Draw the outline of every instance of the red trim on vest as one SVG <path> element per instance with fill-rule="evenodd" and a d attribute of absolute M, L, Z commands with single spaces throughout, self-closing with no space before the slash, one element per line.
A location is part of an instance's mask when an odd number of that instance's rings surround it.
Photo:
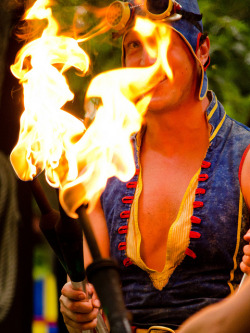
<path fill-rule="evenodd" d="M 242 157 L 239 168 L 238 176 L 240 184 L 241 187 L 241 178 L 242 168 L 247 154 L 250 149 L 250 145 L 248 145 L 243 154 Z"/>
<path fill-rule="evenodd" d="M 201 219 L 195 216 L 192 216 L 191 218 L 191 222 L 196 224 L 200 224 L 201 223 Z"/>
<path fill-rule="evenodd" d="M 206 174 L 200 174 L 198 180 L 199 181 L 205 181 L 210 177 Z"/>
<path fill-rule="evenodd" d="M 119 227 L 118 232 L 120 234 L 126 234 L 128 229 L 128 226 L 126 225 Z"/>
<path fill-rule="evenodd" d="M 127 196 L 122 198 L 122 202 L 125 204 L 132 204 L 133 202 L 134 196 Z"/>
<path fill-rule="evenodd" d="M 137 184 L 137 181 L 132 181 L 134 182 L 128 182 L 126 185 L 127 188 L 136 188 Z"/>
<path fill-rule="evenodd" d="M 191 249 L 187 248 L 185 252 L 185 254 L 193 258 L 194 259 L 196 259 L 197 256 L 196 255 Z"/>
<path fill-rule="evenodd" d="M 123 265 L 126 267 L 127 267 L 133 264 L 133 263 L 129 258 L 125 258 L 123 261 Z"/>
<path fill-rule="evenodd" d="M 118 250 L 121 251 L 126 250 L 126 242 L 120 242 L 118 245 Z"/>
<path fill-rule="evenodd" d="M 135 175 L 139 175 L 140 169 L 136 169 Z"/>
<path fill-rule="evenodd" d="M 205 194 L 206 192 L 206 190 L 202 188 L 197 188 L 195 192 L 195 194 Z"/>
<path fill-rule="evenodd" d="M 120 217 L 123 218 L 129 218 L 130 216 L 130 211 L 123 211 L 120 213 Z"/>
<path fill-rule="evenodd" d="M 197 239 L 201 237 L 201 234 L 199 232 L 191 231 L 190 232 L 189 237 L 192 238 L 196 238 Z"/>
<path fill-rule="evenodd" d="M 193 208 L 200 208 L 204 206 L 204 203 L 200 201 L 196 201 L 194 202 L 193 203 Z"/>
<path fill-rule="evenodd" d="M 205 161 L 203 161 L 201 167 L 202 168 L 209 168 L 211 166 L 211 162 Z"/>

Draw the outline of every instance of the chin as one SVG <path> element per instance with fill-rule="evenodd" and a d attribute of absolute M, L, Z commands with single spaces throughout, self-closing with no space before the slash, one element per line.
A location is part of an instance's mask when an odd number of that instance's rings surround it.
<path fill-rule="evenodd" d="M 160 95 L 162 96 L 153 96 L 148 106 L 148 111 L 153 112 L 159 112 L 169 108 L 170 104 L 167 98 L 166 99 L 166 95 L 164 96 Z"/>

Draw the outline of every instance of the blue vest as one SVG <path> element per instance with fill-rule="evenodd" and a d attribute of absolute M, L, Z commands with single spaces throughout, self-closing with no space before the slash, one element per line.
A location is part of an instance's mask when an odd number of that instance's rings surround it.
<path fill-rule="evenodd" d="M 192 226 L 190 237 L 190 243 L 187 249 L 185 258 L 175 270 L 166 286 L 160 291 L 155 289 L 147 273 L 132 263 L 126 256 L 126 236 L 128 219 L 138 178 L 137 172 L 129 182 L 125 183 L 116 178 L 109 179 L 106 188 L 101 197 L 101 202 L 108 226 L 111 248 L 111 255 L 119 263 L 123 290 L 127 309 L 133 314 L 133 324 L 144 329 L 154 325 L 161 325 L 176 328 L 187 318 L 202 308 L 218 301 L 229 295 L 240 282 L 242 274 L 239 268 L 243 253 L 242 249 L 244 245 L 243 236 L 249 227 L 249 214 L 240 190 L 238 174 L 243 154 L 250 142 L 250 129 L 227 116 L 222 106 L 213 93 L 211 102 L 207 110 L 207 118 L 212 127 L 209 147 L 201 168 L 198 185 L 198 189 L 193 207 Z M 135 164 L 138 169 L 138 155 L 135 147 Z"/>

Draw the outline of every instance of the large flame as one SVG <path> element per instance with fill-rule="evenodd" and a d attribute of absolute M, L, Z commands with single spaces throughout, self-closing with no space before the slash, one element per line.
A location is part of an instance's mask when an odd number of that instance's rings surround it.
<path fill-rule="evenodd" d="M 38 0 L 26 15 L 26 19 L 48 19 L 48 24 L 41 37 L 24 46 L 18 54 L 15 63 L 11 68 L 12 72 L 23 84 L 25 110 L 21 118 L 19 141 L 11 154 L 11 162 L 19 178 L 26 181 L 31 180 L 44 169 L 48 183 L 60 189 L 59 196 L 61 204 L 67 214 L 73 218 L 77 217 L 77 209 L 82 205 L 88 205 L 90 210 L 105 187 L 108 178 L 114 176 L 119 177 L 123 182 L 129 180 L 135 172 L 131 135 L 140 130 L 147 107 L 150 101 L 153 89 L 166 75 L 172 80 L 172 73 L 167 61 L 167 50 L 170 38 L 170 30 L 166 24 L 152 22 L 144 18 L 138 18 L 134 28 L 141 36 L 148 52 L 153 52 L 157 59 L 152 66 L 144 68 L 124 68 L 103 73 L 93 79 L 86 94 L 86 99 L 99 98 L 101 102 L 94 120 L 86 131 L 82 122 L 63 110 L 63 105 L 74 97 L 63 74 L 69 67 L 74 67 L 84 73 L 88 70 L 89 58 L 75 39 L 58 35 L 58 26 L 52 15 L 49 0 Z M 156 46 L 152 47 L 149 41 L 152 36 L 156 39 Z M 31 61 L 25 67 L 27 59 Z"/>
<path fill-rule="evenodd" d="M 23 180 L 31 180 L 42 171 L 45 169 L 47 178 L 54 169 L 58 168 L 60 163 L 66 163 L 61 160 L 71 160 L 71 164 L 64 169 L 63 178 L 67 176 L 68 180 L 76 178 L 77 172 L 75 159 L 71 157 L 73 148 L 73 144 L 78 136 L 83 134 L 85 129 L 83 123 L 63 110 L 62 109 L 63 105 L 74 98 L 74 94 L 70 90 L 66 80 L 63 74 L 69 67 L 74 67 L 84 73 L 87 72 L 89 65 L 89 59 L 87 55 L 79 46 L 75 39 L 65 36 L 58 36 L 58 25 L 52 15 L 52 10 L 47 6 L 51 5 L 49 0 L 38 0 L 31 9 L 28 10 L 25 16 L 25 20 L 34 19 L 47 19 L 48 24 L 41 37 L 29 43 L 22 48 L 17 55 L 15 60 L 15 64 L 11 66 L 12 73 L 18 78 L 23 85 L 25 110 L 21 117 L 19 141 L 10 156 L 12 164 L 18 176 Z M 53 180 L 54 186 L 59 187 L 60 182 L 56 176 Z"/>

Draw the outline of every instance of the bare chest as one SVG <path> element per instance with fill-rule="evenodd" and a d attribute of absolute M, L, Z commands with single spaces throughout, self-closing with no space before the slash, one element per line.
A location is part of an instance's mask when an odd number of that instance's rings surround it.
<path fill-rule="evenodd" d="M 142 239 L 141 246 L 141 255 L 148 267 L 156 269 L 160 271 L 164 268 L 166 254 L 167 242 L 170 227 L 177 218 L 183 198 L 192 178 L 198 170 L 201 162 L 198 161 L 192 165 L 184 162 L 186 161 L 175 161 L 158 157 L 149 161 L 142 166 L 142 191 L 139 199 L 138 212 L 138 220 Z"/>

